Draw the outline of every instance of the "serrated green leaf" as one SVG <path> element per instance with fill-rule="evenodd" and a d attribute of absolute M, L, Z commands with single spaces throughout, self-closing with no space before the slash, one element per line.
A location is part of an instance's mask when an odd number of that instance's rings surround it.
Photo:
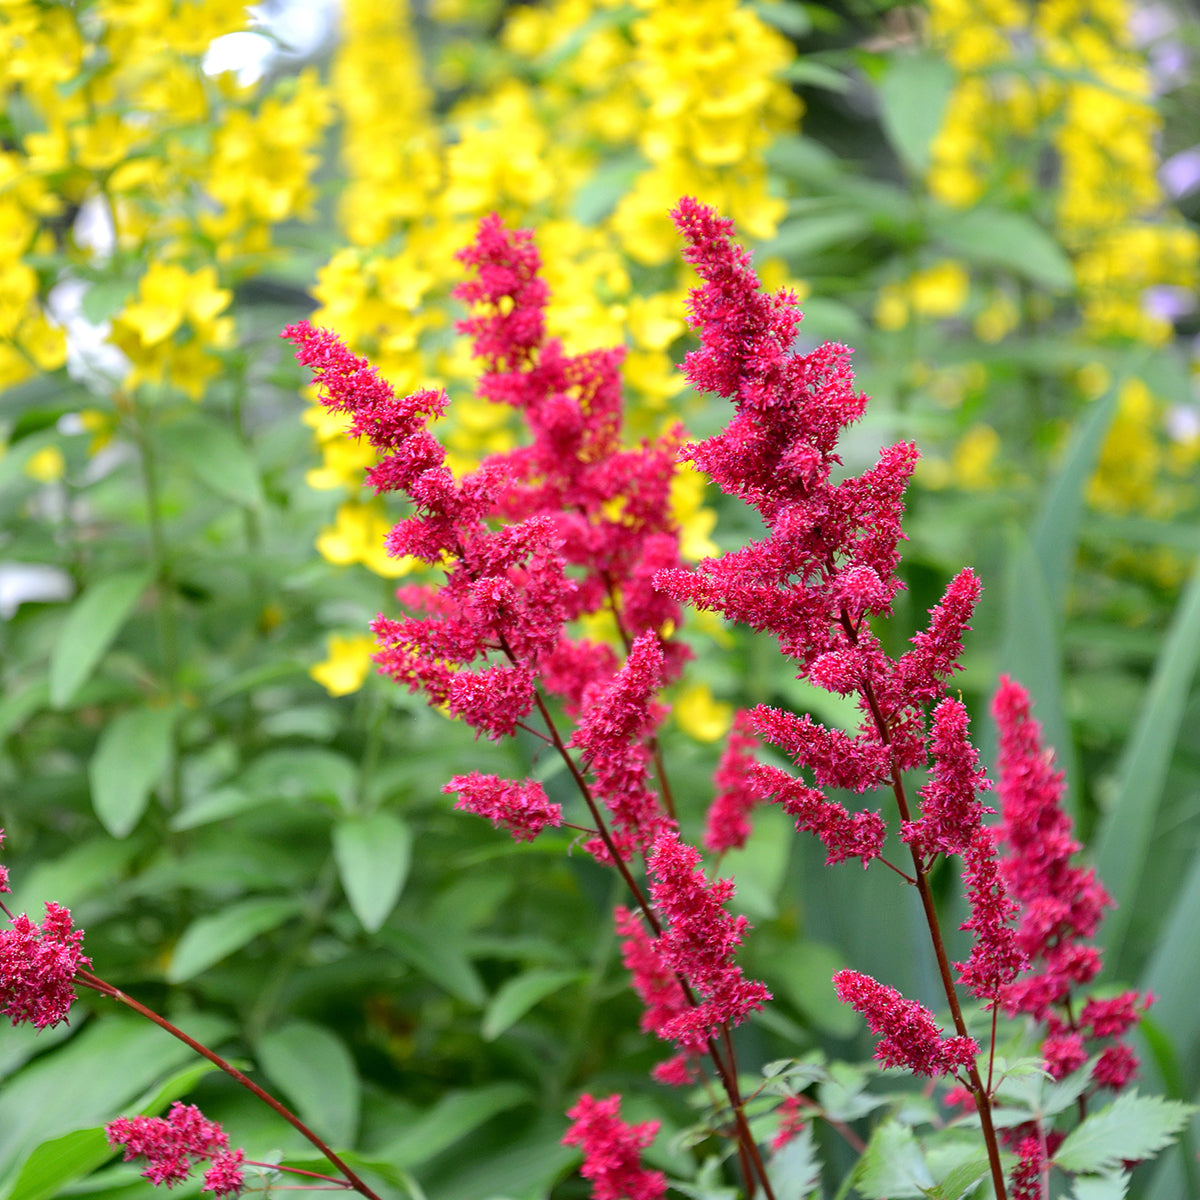
<path fill-rule="evenodd" d="M 145 810 L 152 789 L 167 768 L 172 755 L 175 709 L 139 709 L 120 714 L 102 731 L 88 769 L 94 812 L 112 837 L 124 838 L 133 830 Z"/>
<path fill-rule="evenodd" d="M 70 1132 L 45 1142 L 36 1148 L 26 1161 L 6 1200 L 42 1200 L 59 1194 L 69 1184 L 88 1174 L 116 1153 L 108 1142 L 103 1126 Z"/>
<path fill-rule="evenodd" d="M 1133 1091 L 1119 1096 L 1103 1110 L 1090 1115 L 1069 1134 L 1054 1156 L 1056 1164 L 1065 1170 L 1083 1173 L 1106 1173 L 1115 1169 L 1124 1161 L 1137 1161 L 1149 1158 L 1171 1143 L 1194 1111 L 1194 1106 L 1153 1096 L 1142 1096 Z"/>
<path fill-rule="evenodd" d="M 580 971 L 534 968 L 506 981 L 497 991 L 488 1005 L 481 1024 L 481 1033 L 485 1040 L 493 1041 L 544 998 L 585 977 Z"/>
<path fill-rule="evenodd" d="M 62 631 L 51 652 L 49 674 L 50 702 L 56 708 L 65 708 L 97 665 L 136 606 L 151 577 L 146 569 L 112 574 L 92 585 L 73 604 L 65 620 Z"/>
<path fill-rule="evenodd" d="M 931 54 L 905 54 L 894 56 L 880 84 L 881 117 L 889 140 L 901 159 L 914 175 L 923 176 L 929 167 L 931 145 L 942 124 L 945 108 L 954 84 L 954 72 L 943 56 Z"/>
<path fill-rule="evenodd" d="M 192 978 L 262 934 L 280 925 L 300 911 L 300 902 L 290 898 L 256 898 L 232 905 L 216 913 L 198 918 L 190 924 L 176 944 L 166 975 L 169 982 L 176 983 Z"/>
<path fill-rule="evenodd" d="M 777 1152 L 770 1159 L 769 1172 L 776 1200 L 805 1200 L 820 1184 L 822 1169 L 810 1124 L 806 1124 L 800 1132 L 794 1136 Z"/>
<path fill-rule="evenodd" d="M 935 1184 L 913 1131 L 891 1119 L 886 1119 L 877 1127 L 853 1175 L 854 1188 L 870 1200 L 897 1200 L 908 1197 L 921 1197 Z"/>
<path fill-rule="evenodd" d="M 334 855 L 343 887 L 352 909 L 367 932 L 375 933 L 384 923 L 399 897 L 407 878 L 411 861 L 413 837 L 410 827 L 399 818 L 387 812 L 379 811 L 364 817 L 349 817 L 338 823 L 332 832 Z"/>
<path fill-rule="evenodd" d="M 1072 1196 L 1074 1200 L 1124 1200 L 1128 1194 L 1130 1175 L 1124 1171 L 1116 1174 L 1100 1176 L 1083 1176 L 1075 1178 Z"/>
<path fill-rule="evenodd" d="M 990 1172 L 990 1161 L 985 1157 L 976 1157 L 955 1167 L 947 1173 L 945 1177 L 927 1193 L 928 1200 L 959 1200 Z"/>
<path fill-rule="evenodd" d="M 866 1092 L 867 1080 L 866 1072 L 847 1063 L 834 1062 L 829 1065 L 829 1079 L 819 1086 L 817 1096 L 822 1109 L 831 1120 L 849 1121 L 857 1119 L 888 1103 L 886 1098 L 872 1095 Z"/>
<path fill-rule="evenodd" d="M 257 1055 L 265 1072 L 293 1103 L 302 1120 L 335 1146 L 345 1147 L 353 1143 L 358 1125 L 361 1099 L 361 1086 L 354 1060 L 340 1039 L 327 1028 L 309 1021 L 295 1020 L 261 1037 L 256 1046 Z"/>

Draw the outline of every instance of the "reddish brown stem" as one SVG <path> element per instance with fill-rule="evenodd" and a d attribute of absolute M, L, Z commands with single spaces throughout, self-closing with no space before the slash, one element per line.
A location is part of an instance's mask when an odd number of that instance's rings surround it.
<path fill-rule="evenodd" d="M 78 971 L 75 977 L 77 982 L 128 1007 L 165 1030 L 223 1071 L 261 1100 L 296 1129 L 330 1161 L 344 1176 L 349 1186 L 370 1200 L 382 1200 L 353 1170 L 347 1163 L 314 1132 L 281 1103 L 215 1052 L 186 1033 L 170 1021 L 99 977 L 87 971 Z"/>
<path fill-rule="evenodd" d="M 943 989 L 947 999 L 956 1031 L 961 1037 L 969 1037 L 946 949 L 923 854 L 910 842 L 916 885 L 933 946 Z M 1007 1200 L 1007 1192 L 998 1140 L 992 1119 L 990 1094 L 979 1073 L 977 1064 L 972 1063 L 967 1071 L 971 1091 L 975 1100 L 983 1133 L 996 1200 Z M 881 742 L 886 745 L 891 741 L 889 727 L 869 678 L 862 681 L 861 690 L 870 710 Z M 899 768 L 893 763 L 891 769 L 891 785 L 902 822 L 908 823 L 913 819 Z M 857 644 L 857 629 L 843 607 L 840 623 L 851 644 Z"/>

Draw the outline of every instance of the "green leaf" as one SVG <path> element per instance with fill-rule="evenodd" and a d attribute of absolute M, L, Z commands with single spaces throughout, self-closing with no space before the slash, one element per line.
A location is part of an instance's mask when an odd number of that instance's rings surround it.
<path fill-rule="evenodd" d="M 343 887 L 352 909 L 367 932 L 373 933 L 381 927 L 397 901 L 406 881 L 411 861 L 413 840 L 410 826 L 389 812 L 379 811 L 364 817 L 350 817 L 338 823 L 332 833 L 334 855 Z"/>
<path fill-rule="evenodd" d="M 43 1143 L 28 1157 L 6 1200 L 42 1200 L 59 1194 L 69 1184 L 88 1174 L 117 1152 L 109 1144 L 103 1126 L 73 1131 Z"/>
<path fill-rule="evenodd" d="M 1140 1096 L 1135 1090 L 1119 1096 L 1104 1109 L 1089 1116 L 1069 1134 L 1054 1156 L 1056 1164 L 1068 1171 L 1084 1173 L 1107 1173 L 1117 1169 L 1124 1160 L 1146 1160 L 1171 1143 L 1195 1110 L 1194 1106 L 1153 1096 Z"/>
<path fill-rule="evenodd" d="M 829 1067 L 829 1079 L 819 1085 L 817 1094 L 820 1105 L 827 1117 L 832 1120 L 848 1121 L 855 1120 L 888 1103 L 886 1098 L 866 1093 L 868 1078 L 866 1070 L 847 1063 L 834 1061 Z"/>
<path fill-rule="evenodd" d="M 196 418 L 191 418 L 173 425 L 164 431 L 177 459 L 204 485 L 220 496 L 248 508 L 259 508 L 264 500 L 256 464 L 246 446 L 227 424 Z"/>
<path fill-rule="evenodd" d="M 94 811 L 111 836 L 123 838 L 133 830 L 145 810 L 152 789 L 166 770 L 172 756 L 175 713 L 174 707 L 137 709 L 120 714 L 101 733 L 88 769 Z"/>
<path fill-rule="evenodd" d="M 831 947 L 808 938 L 793 943 L 770 959 L 764 973 L 801 1014 L 814 1023 L 822 1032 L 838 1038 L 853 1037 L 861 1027 L 861 1020 L 851 1007 L 840 1002 L 833 987 L 832 976 L 845 965 L 845 957 Z"/>
<path fill-rule="evenodd" d="M 812 19 L 804 5 L 795 0 L 758 0 L 749 6 L 762 21 L 778 29 L 789 37 L 797 39 L 805 37 L 812 31 L 813 25 Z"/>
<path fill-rule="evenodd" d="M 853 1175 L 854 1187 L 869 1200 L 898 1200 L 903 1197 L 921 1197 L 933 1186 L 934 1181 L 913 1131 L 894 1120 L 886 1119 L 877 1127 Z"/>
<path fill-rule="evenodd" d="M 542 1000 L 557 991 L 584 978 L 584 974 L 578 971 L 535 968 L 506 981 L 494 995 L 485 1012 L 481 1026 L 481 1033 L 485 1040 L 494 1040 Z"/>
<path fill-rule="evenodd" d="M 1118 904 L 1105 923 L 1104 940 L 1111 947 L 1122 947 L 1144 871 L 1151 860 L 1148 851 L 1161 804 L 1166 777 L 1200 654 L 1200 563 L 1196 565 L 1176 607 L 1135 725 L 1124 748 L 1117 773 L 1119 782 L 1117 797 L 1103 824 L 1095 852 L 1096 872 Z"/>
<path fill-rule="evenodd" d="M 415 969 L 450 994 L 474 1008 L 481 1008 L 487 1000 L 486 990 L 465 949 L 459 935 L 436 936 L 424 928 L 408 929 L 387 928 L 381 931 L 381 939 Z"/>
<path fill-rule="evenodd" d="M 881 117 L 885 132 L 902 161 L 915 176 L 923 176 L 929 168 L 931 144 L 942 125 L 946 106 L 955 82 L 954 71 L 942 56 L 930 54 L 898 54 L 892 61 L 880 84 Z"/>
<path fill-rule="evenodd" d="M 316 747 L 291 747 L 266 752 L 253 761 L 235 782 L 243 791 L 287 799 L 305 799 L 332 800 L 346 812 L 353 808 L 359 780 L 359 768 L 350 758 L 334 751 Z"/>
<path fill-rule="evenodd" d="M 148 571 L 138 570 L 113 574 L 90 586 L 72 606 L 66 618 L 62 631 L 51 652 L 49 678 L 51 705 L 60 709 L 67 706 L 80 687 L 89 677 L 136 606 L 150 579 Z"/>
<path fill-rule="evenodd" d="M 982 207 L 962 211 L 948 210 L 939 213 L 931 226 L 934 235 L 942 246 L 967 261 L 978 265 L 997 266 L 1023 277 L 1053 292 L 1069 292 L 1074 286 L 1074 272 L 1070 261 L 1056 240 L 1031 218 L 1019 213 Z"/>
<path fill-rule="evenodd" d="M 1126 1200 L 1131 1176 L 1126 1172 L 1099 1176 L 1083 1176 L 1075 1179 L 1072 1196 L 1073 1200 Z"/>
<path fill-rule="evenodd" d="M 361 1097 L 361 1086 L 353 1058 L 340 1039 L 325 1027 L 308 1021 L 295 1020 L 263 1036 L 256 1045 L 257 1055 L 264 1070 L 294 1104 L 301 1119 L 334 1146 L 347 1146 L 353 1143 L 358 1125 Z"/>
<path fill-rule="evenodd" d="M 381 1156 L 403 1168 L 416 1168 L 470 1134 L 494 1116 L 528 1102 L 531 1095 L 526 1087 L 512 1082 L 501 1082 L 466 1091 L 447 1092 L 427 1111 L 408 1125 L 395 1141 L 390 1142 Z"/>
<path fill-rule="evenodd" d="M 813 1136 L 811 1124 L 806 1124 L 803 1129 L 770 1158 L 769 1172 L 776 1200 L 804 1200 L 819 1186 L 821 1178 L 821 1165 Z"/>
<path fill-rule="evenodd" d="M 256 898 L 232 905 L 216 913 L 198 918 L 190 924 L 176 944 L 166 975 L 169 982 L 178 983 L 192 978 L 262 934 L 279 926 L 301 910 L 300 902 L 290 898 Z"/>
<path fill-rule="evenodd" d="M 985 1157 L 975 1157 L 956 1166 L 934 1187 L 927 1194 L 929 1200 L 960 1200 L 964 1195 L 973 1190 L 978 1181 L 990 1172 L 990 1161 Z"/>
<path fill-rule="evenodd" d="M 1196 953 L 1196 918 L 1200 908 L 1200 856 L 1195 856 L 1168 916 L 1160 928 L 1154 951 L 1144 972 L 1139 990 L 1152 992 L 1156 998 L 1154 1007 L 1142 1027 L 1159 1061 L 1160 1070 L 1170 1083 L 1169 1064 L 1177 1058 L 1189 1060 L 1200 1034 L 1200 1005 L 1196 1002 L 1200 991 L 1200 954 Z M 1147 1021 L 1160 1031 L 1169 1031 L 1169 1036 L 1151 1037 L 1145 1028 Z M 1178 1067 L 1174 1069 L 1178 1080 Z"/>

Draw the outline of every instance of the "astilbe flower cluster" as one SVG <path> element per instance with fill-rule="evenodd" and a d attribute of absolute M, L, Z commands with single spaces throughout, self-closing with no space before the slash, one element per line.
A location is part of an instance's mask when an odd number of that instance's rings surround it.
<path fill-rule="evenodd" d="M 581 749 L 592 798 L 607 806 L 610 839 L 592 838 L 586 845 L 601 861 L 648 851 L 658 833 L 671 824 L 651 783 L 653 736 L 666 710 L 653 699 L 662 685 L 677 677 L 690 651 L 669 633 L 681 623 L 681 607 L 653 585 L 657 572 L 679 565 L 679 530 L 670 514 L 669 493 L 680 432 L 629 449 L 621 446 L 620 349 L 570 356 L 545 331 L 546 286 L 539 276 L 540 259 L 528 232 L 508 230 L 494 215 L 481 222 L 475 242 L 459 256 L 474 274 L 455 291 L 473 310 L 459 325 L 483 365 L 480 395 L 514 409 L 532 434 L 529 444 L 488 458 L 459 480 L 445 465 L 445 450 L 426 426 L 446 408 L 446 394 L 426 389 L 404 399 L 332 334 L 303 323 L 284 330 L 313 374 L 327 407 L 350 416 L 350 436 L 367 438 L 381 456 L 366 478 L 377 492 L 403 492 L 415 509 L 386 539 L 389 554 L 410 555 L 446 573 L 442 583 L 401 586 L 396 594 L 411 616 L 378 617 L 373 624 L 379 669 L 493 739 L 508 736 L 551 696 L 577 724 L 572 744 Z M 474 773 L 454 779 L 462 807 L 506 824 L 518 838 L 556 822 L 539 789 Z M 568 623 L 600 611 L 612 614 L 627 656 L 624 665 L 610 645 L 567 633 Z"/>
<path fill-rule="evenodd" d="M 244 1185 L 244 1152 L 240 1149 L 230 1151 L 228 1135 L 218 1123 L 208 1120 L 197 1107 L 175 1102 L 166 1117 L 141 1116 L 115 1119 L 106 1126 L 106 1134 L 110 1145 L 124 1147 L 124 1162 L 142 1158 L 148 1163 L 142 1174 L 154 1184 L 172 1186 L 189 1178 L 194 1167 L 203 1162 L 209 1162 L 201 1190 L 220 1196 L 237 1193 Z"/>
<path fill-rule="evenodd" d="M 1030 961 L 1029 971 L 1003 989 L 1002 1000 L 1009 1013 L 1027 1013 L 1048 1031 L 1042 1048 L 1046 1069 L 1058 1079 L 1082 1067 L 1092 1052 L 1101 1051 L 1091 1077 L 1100 1085 L 1120 1090 L 1136 1072 L 1138 1062 L 1130 1047 L 1120 1040 L 1135 1025 L 1154 997 L 1130 990 L 1110 999 L 1089 998 L 1081 1007 L 1073 996 L 1096 978 L 1102 965 L 1099 948 L 1083 941 L 1093 936 L 1112 900 L 1091 869 L 1081 868 L 1070 861 L 1082 847 L 1073 837 L 1071 819 L 1062 806 L 1065 778 L 1055 767 L 1052 753 L 1042 748 L 1039 724 L 1032 718 L 1028 693 L 1018 684 L 1004 677 L 992 705 L 999 732 L 999 794 L 1003 821 L 998 832 L 1004 848 L 1001 869 L 1009 892 L 1019 906 L 1017 942 Z"/>
<path fill-rule="evenodd" d="M 660 1200 L 666 1190 L 666 1179 L 662 1172 L 643 1168 L 640 1159 L 640 1152 L 653 1141 L 661 1123 L 654 1121 L 631 1125 L 620 1119 L 620 1097 L 615 1095 L 601 1101 L 585 1093 L 566 1114 L 573 1122 L 562 1140 L 564 1144 L 578 1147 L 583 1153 L 582 1175 L 591 1182 L 594 1200 Z"/>
<path fill-rule="evenodd" d="M 661 571 L 658 585 L 681 601 L 771 633 L 800 676 L 833 693 L 856 696 L 863 719 L 855 734 L 829 728 L 812 719 L 762 705 L 749 713 L 739 734 L 753 732 L 783 750 L 810 778 L 757 762 L 744 765 L 749 786 L 823 841 L 830 865 L 855 857 L 865 866 L 881 855 L 887 824 L 878 812 L 852 812 L 826 794 L 833 788 L 862 792 L 890 785 L 901 806 L 901 831 L 921 880 L 939 854 L 963 857 L 972 901 L 973 954 L 958 976 L 978 996 L 993 1001 L 1024 963 L 1010 922 L 1014 911 L 995 863 L 997 847 L 984 830 L 981 794 L 990 786 L 969 738 L 967 709 L 945 689 L 956 670 L 981 584 L 969 568 L 956 575 L 903 656 L 890 659 L 871 630 L 870 620 L 887 616 L 901 583 L 897 575 L 903 495 L 918 454 L 907 442 L 884 449 L 873 468 L 835 483 L 838 436 L 862 414 L 867 398 L 853 389 L 847 348 L 828 344 L 806 354 L 791 349 L 801 317 L 790 292 L 763 295 L 747 253 L 732 240 L 732 226 L 706 207 L 686 198 L 673 214 L 702 283 L 691 295 L 690 313 L 701 347 L 687 355 L 685 370 L 692 385 L 732 399 L 736 412 L 724 431 L 682 452 L 726 491 L 756 507 L 768 529 L 767 537 L 691 569 Z M 967 1064 L 968 1041 L 961 1026 L 949 1049 L 933 1033 L 932 1016 L 878 990 L 883 986 L 854 972 L 843 975 L 841 989 L 884 1037 L 878 1056 L 922 1073 L 942 1073 Z M 929 765 L 929 780 L 920 792 L 920 814 L 908 813 L 899 782 L 904 770 Z M 729 821 L 720 811 L 709 819 L 721 830 Z M 749 811 L 743 794 L 737 810 Z M 929 733 L 926 711 L 934 705 Z"/>
<path fill-rule="evenodd" d="M 77 973 L 92 962 L 82 951 L 84 931 L 73 927 L 70 910 L 54 902 L 46 902 L 45 916 L 40 926 L 23 913 L 11 917 L 11 927 L 0 931 L 0 1013 L 10 1017 L 13 1026 L 27 1021 L 40 1030 L 66 1021 L 76 995 L 74 983 Z M 0 894 L 9 892 L 7 868 L 0 866 Z M 4 839 L 4 831 L 0 829 L 0 846 Z"/>

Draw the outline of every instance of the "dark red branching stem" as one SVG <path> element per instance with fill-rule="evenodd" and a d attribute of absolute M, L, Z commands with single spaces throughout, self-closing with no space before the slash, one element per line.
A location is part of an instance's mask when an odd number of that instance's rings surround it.
<path fill-rule="evenodd" d="M 370 1200 L 381 1200 L 377 1193 L 330 1147 L 292 1112 L 257 1084 L 214 1051 L 190 1036 L 170 1021 L 99 977 L 85 970 L 80 970 L 75 977 L 78 983 L 122 1004 L 159 1026 L 220 1069 L 253 1094 L 296 1129 L 342 1173 L 348 1186 Z"/>

